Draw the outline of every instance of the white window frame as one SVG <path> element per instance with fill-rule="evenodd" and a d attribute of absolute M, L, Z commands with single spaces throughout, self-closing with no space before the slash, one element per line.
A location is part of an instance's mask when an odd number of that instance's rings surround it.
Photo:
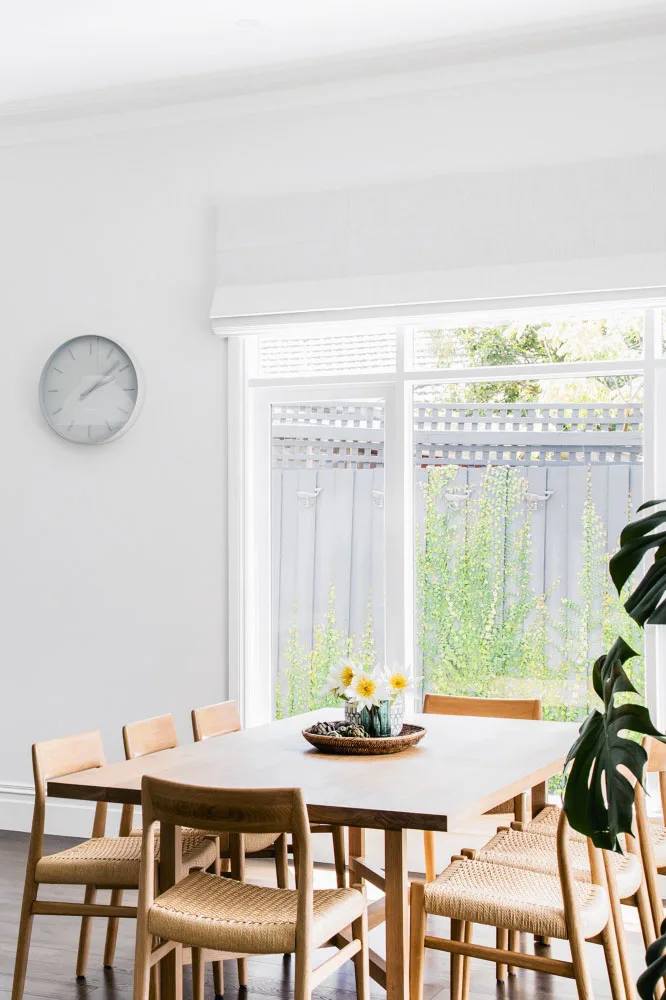
<path fill-rule="evenodd" d="M 662 297 L 653 301 L 612 301 L 608 295 L 581 301 L 581 296 L 560 297 L 560 310 L 570 314 L 624 308 L 645 311 L 644 356 L 627 360 L 420 370 L 412 368 L 412 326 L 396 327 L 396 372 L 320 374 L 261 377 L 252 374 L 256 361 L 256 340 L 240 336 L 228 338 L 228 390 L 229 696 L 238 701 L 246 725 L 262 724 L 272 718 L 270 522 L 271 430 L 271 404 L 284 402 L 382 398 L 385 406 L 385 503 L 386 661 L 411 664 L 414 654 L 414 615 L 413 446 L 412 393 L 415 385 L 435 383 L 577 377 L 624 373 L 643 375 L 644 497 L 666 496 L 666 457 L 666 358 L 661 356 L 662 303 L 666 304 L 666 288 Z M 645 681 L 647 703 L 658 725 L 666 723 L 666 680 L 661 678 L 666 661 L 666 629 L 646 628 Z M 455 308 L 455 325 L 549 315 L 558 311 L 535 300 L 522 299 L 489 313 L 474 302 L 468 310 Z"/>

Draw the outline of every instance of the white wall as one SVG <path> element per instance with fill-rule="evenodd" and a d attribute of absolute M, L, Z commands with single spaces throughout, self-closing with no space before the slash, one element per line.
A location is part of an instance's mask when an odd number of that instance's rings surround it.
<path fill-rule="evenodd" d="M 659 186 L 653 186 L 654 224 L 646 227 L 645 179 L 661 169 L 666 147 L 663 119 L 666 72 L 663 40 L 652 39 L 642 48 L 635 44 L 557 56 L 561 62 L 533 59 L 451 72 L 387 84 L 264 98 L 57 126 L 2 126 L 0 157 L 0 269 L 2 480 L 0 499 L 0 660 L 3 678 L 0 735 L 0 827 L 25 827 L 29 811 L 29 742 L 100 726 L 111 758 L 119 758 L 121 722 L 174 710 L 182 739 L 188 738 L 188 708 L 226 695 L 225 436 L 225 344 L 211 336 L 207 317 L 215 278 L 215 204 L 221 200 L 449 175 L 453 193 L 472 173 L 510 179 L 515 168 L 545 173 L 535 217 L 543 231 L 562 229 L 549 206 L 548 189 L 569 194 L 572 217 L 599 176 L 620 177 L 623 202 L 606 204 L 614 221 L 612 255 L 653 261 L 666 250 Z M 134 351 L 143 368 L 147 389 L 144 410 L 132 430 L 116 443 L 93 449 L 66 445 L 45 426 L 38 408 L 37 385 L 42 364 L 60 340 L 88 330 L 118 338 Z M 465 241 L 464 267 L 474 266 L 476 242 L 481 264 L 501 262 L 500 244 L 512 237 L 485 229 L 485 201 L 451 198 L 451 232 L 474 234 Z M 588 255 L 595 241 L 565 240 L 568 258 Z M 73 831 L 71 812 L 62 808 L 52 827 Z M 517 241 L 512 242 L 512 263 L 521 263 Z M 540 265 L 526 254 L 524 266 Z"/>

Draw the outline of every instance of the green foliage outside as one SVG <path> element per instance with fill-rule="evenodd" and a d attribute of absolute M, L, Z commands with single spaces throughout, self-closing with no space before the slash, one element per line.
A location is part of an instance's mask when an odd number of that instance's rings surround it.
<path fill-rule="evenodd" d="M 430 365 L 435 368 L 500 366 L 624 359 L 637 356 L 643 348 L 642 315 L 622 314 L 614 316 L 576 320 L 571 318 L 543 323 L 507 323 L 490 327 L 476 326 L 446 330 L 430 330 L 421 333 Z M 471 382 L 438 386 L 437 398 L 444 402 L 501 403 L 548 401 L 553 403 L 608 402 L 634 403 L 642 394 L 642 379 L 635 375 L 606 375 L 587 378 L 578 377 Z"/>
<path fill-rule="evenodd" d="M 306 642 L 299 636 L 296 623 L 292 624 L 284 651 L 285 669 L 278 674 L 276 683 L 275 716 L 279 719 L 327 706 L 333 706 L 338 703 L 333 696 L 323 696 L 321 692 L 330 671 L 342 658 L 349 657 L 370 671 L 376 664 L 376 656 L 373 620 L 369 609 L 363 632 L 360 638 L 349 634 L 338 626 L 335 609 L 335 589 L 331 583 L 327 611 L 322 623 L 315 624 L 311 643 Z"/>
<path fill-rule="evenodd" d="M 519 468 L 488 466 L 479 487 L 465 498 L 462 508 L 450 510 L 444 496 L 458 473 L 457 465 L 432 469 L 422 488 L 425 502 L 425 532 L 417 556 L 418 639 L 423 658 L 424 689 L 454 695 L 497 697 L 541 697 L 546 719 L 583 720 L 595 698 L 591 683 L 592 661 L 611 644 L 620 624 L 629 642 L 641 649 L 641 631 L 624 610 L 608 576 L 604 525 L 592 502 L 589 473 L 587 494 L 581 516 L 582 565 L 578 575 L 576 599 L 565 598 L 553 609 L 552 593 L 537 593 L 532 585 L 530 569 L 532 554 L 532 513 L 524 503 L 528 480 Z M 642 686 L 642 661 L 634 666 L 635 681 Z"/>

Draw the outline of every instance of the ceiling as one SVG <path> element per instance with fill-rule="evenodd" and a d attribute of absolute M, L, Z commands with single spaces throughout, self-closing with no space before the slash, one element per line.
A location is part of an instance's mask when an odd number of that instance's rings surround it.
<path fill-rule="evenodd" d="M 342 65 L 347 60 L 418 50 L 418 46 L 472 44 L 477 40 L 504 40 L 518 37 L 603 29 L 608 26 L 631 26 L 637 17 L 666 16 L 666 0 L 652 0 L 641 5 L 634 0 L 339 0 L 55 0 L 5 0 L 0 5 L 0 106 L 110 89 L 189 80 L 208 74 L 239 75 L 329 62 Z"/>

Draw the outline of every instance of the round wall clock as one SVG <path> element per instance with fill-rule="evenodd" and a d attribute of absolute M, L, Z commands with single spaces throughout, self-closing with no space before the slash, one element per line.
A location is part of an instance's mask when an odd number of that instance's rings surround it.
<path fill-rule="evenodd" d="M 56 433 L 68 441 L 84 444 L 102 444 L 114 440 L 128 429 L 138 413 L 140 392 L 139 375 L 136 366 L 125 349 L 107 338 L 94 335 L 85 335 L 69 340 L 56 349 L 47 362 L 42 373 L 39 392 L 42 411 L 47 422 Z"/>

